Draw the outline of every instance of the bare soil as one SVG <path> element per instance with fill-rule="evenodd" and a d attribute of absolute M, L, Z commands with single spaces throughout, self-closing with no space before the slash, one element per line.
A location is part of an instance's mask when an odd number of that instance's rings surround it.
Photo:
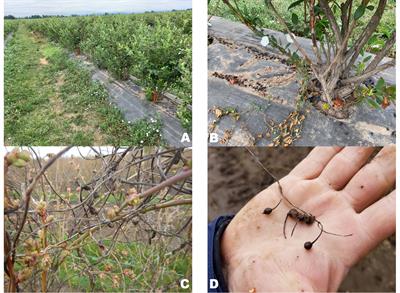
<path fill-rule="evenodd" d="M 255 165 L 250 156 L 244 148 L 239 148 L 219 147 L 217 148 L 209 148 L 208 199 L 209 204 L 208 217 L 210 221 L 220 215 L 235 213 L 241 209 L 252 197 L 272 183 L 273 179 L 269 177 Z M 381 244 L 358 264 L 350 270 L 349 274 L 342 284 L 339 290 L 343 292 L 395 292 L 395 236 L 392 236 Z M 293 147 L 289 148 L 269 148 L 265 151 L 257 153 L 262 163 L 269 167 L 272 172 L 279 178 L 285 175 L 310 152 L 312 148 L 304 147 Z"/>

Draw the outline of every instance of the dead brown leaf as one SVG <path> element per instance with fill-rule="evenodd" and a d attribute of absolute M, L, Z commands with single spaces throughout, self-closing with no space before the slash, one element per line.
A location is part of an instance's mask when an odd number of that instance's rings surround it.
<path fill-rule="evenodd" d="M 219 118 L 223 116 L 223 111 L 221 109 L 217 108 L 214 109 L 214 113 L 217 119 L 218 118 Z"/>

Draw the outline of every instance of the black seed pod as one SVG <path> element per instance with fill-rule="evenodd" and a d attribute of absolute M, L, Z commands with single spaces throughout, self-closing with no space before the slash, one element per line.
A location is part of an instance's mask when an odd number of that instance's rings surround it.
<path fill-rule="evenodd" d="M 263 214 L 268 214 L 266 215 L 272 214 L 270 213 L 274 210 L 271 208 L 265 208 L 263 212 Z"/>
<path fill-rule="evenodd" d="M 308 241 L 304 243 L 304 248 L 308 250 L 310 250 L 312 248 L 313 244 L 312 242 Z"/>

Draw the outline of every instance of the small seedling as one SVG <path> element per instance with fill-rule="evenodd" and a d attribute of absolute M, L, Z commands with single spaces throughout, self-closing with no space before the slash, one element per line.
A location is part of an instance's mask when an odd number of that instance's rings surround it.
<path fill-rule="evenodd" d="M 296 228 L 298 223 L 303 223 L 310 226 L 317 222 L 318 227 L 320 231 L 317 237 L 312 241 L 308 241 L 304 243 L 304 248 L 309 251 L 320 237 L 324 233 L 336 236 L 345 237 L 353 236 L 350 234 L 345 234 L 347 235 L 332 233 L 324 230 L 323 224 L 312 214 L 303 210 L 295 205 L 284 195 L 282 187 L 279 180 L 265 167 L 254 153 L 250 149 L 246 147 L 247 150 L 261 168 L 277 182 L 282 198 L 274 208 L 268 207 L 263 210 L 263 214 L 270 215 L 281 203 L 283 199 L 287 201 L 292 207 L 287 213 L 283 226 L 283 235 L 286 240 L 286 226 L 288 218 L 294 219 L 295 223 L 292 229 L 291 233 L 291 237 L 293 236 L 295 228 Z"/>

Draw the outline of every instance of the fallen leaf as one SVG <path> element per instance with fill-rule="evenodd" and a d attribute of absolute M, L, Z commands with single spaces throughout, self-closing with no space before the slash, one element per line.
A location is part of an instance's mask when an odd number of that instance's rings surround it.
<path fill-rule="evenodd" d="M 386 109 L 390 104 L 390 103 L 387 97 L 385 96 L 383 100 L 381 105 L 383 109 Z"/>
<path fill-rule="evenodd" d="M 217 108 L 214 110 L 215 117 L 216 116 L 218 118 L 222 117 L 223 115 L 223 111 L 221 109 Z"/>
<path fill-rule="evenodd" d="M 338 98 L 333 99 L 333 104 L 334 108 L 339 108 L 337 109 L 343 108 L 344 104 L 344 100 L 337 97 Z"/>

